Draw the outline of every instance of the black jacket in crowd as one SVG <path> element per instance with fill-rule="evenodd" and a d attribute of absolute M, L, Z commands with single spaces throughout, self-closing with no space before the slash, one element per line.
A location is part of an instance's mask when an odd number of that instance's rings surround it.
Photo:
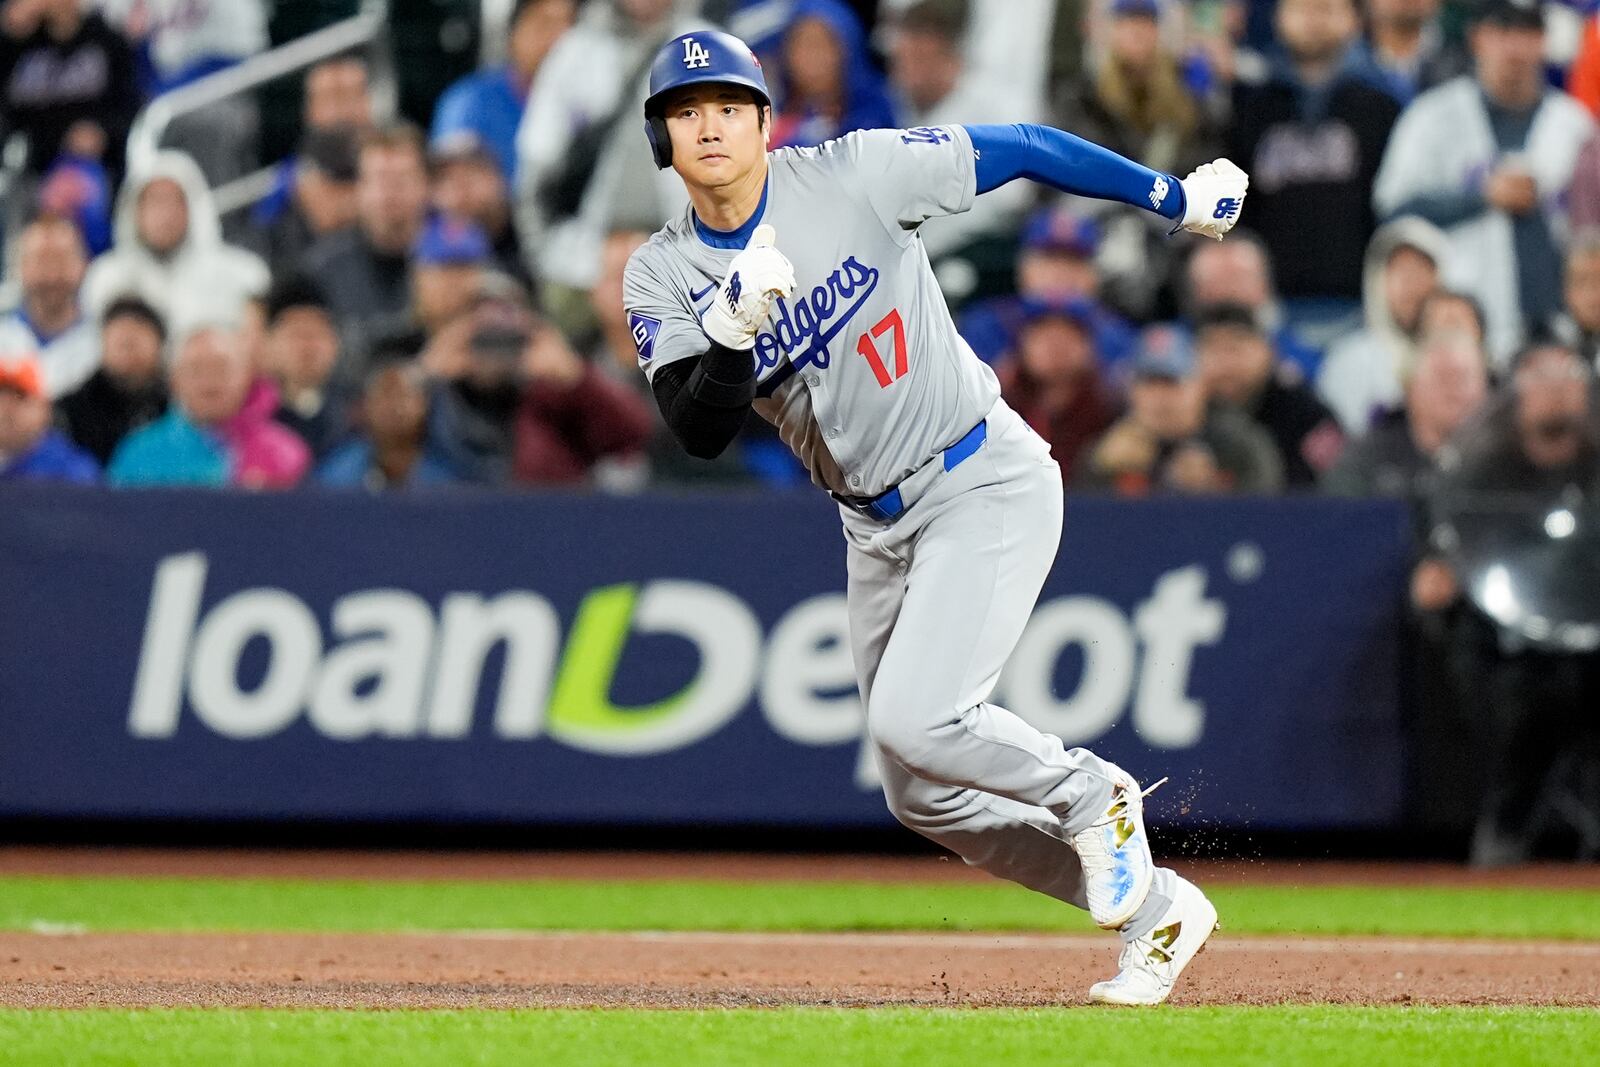
<path fill-rule="evenodd" d="M 1274 252 L 1274 271 L 1279 291 L 1288 298 L 1330 297 L 1360 299 L 1365 249 L 1376 225 L 1370 197 L 1389 133 L 1400 111 L 1392 97 L 1356 75 L 1341 74 L 1324 90 L 1312 91 L 1297 83 L 1287 69 L 1278 66 L 1263 84 L 1235 86 L 1227 155 L 1251 175 L 1244 225 L 1257 232 Z"/>
<path fill-rule="evenodd" d="M 45 172 L 58 156 L 65 134 L 74 123 L 84 119 L 98 124 L 106 133 L 106 167 L 116 181 L 124 167 L 126 137 L 142 100 L 136 75 L 134 54 L 128 42 L 96 13 L 86 13 L 76 34 L 64 41 L 56 41 L 43 26 L 21 41 L 0 33 L 0 122 L 7 132 L 22 130 L 29 142 L 28 170 L 36 175 Z"/>
<path fill-rule="evenodd" d="M 1334 414 L 1298 376 L 1280 369 L 1244 411 L 1272 438 L 1283 458 L 1285 486 L 1291 490 L 1314 487 L 1320 476 L 1336 462 L 1343 450 L 1345 438 Z"/>
<path fill-rule="evenodd" d="M 78 444 L 92 454 L 103 466 L 107 464 L 118 443 L 131 432 L 162 417 L 168 408 L 168 393 L 164 380 L 159 376 L 147 388 L 129 389 L 101 368 L 75 391 L 56 402 L 57 417 L 66 433 Z"/>

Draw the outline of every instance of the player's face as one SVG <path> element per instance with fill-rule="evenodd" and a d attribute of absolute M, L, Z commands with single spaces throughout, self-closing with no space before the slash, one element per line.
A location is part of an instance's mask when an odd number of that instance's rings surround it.
<path fill-rule="evenodd" d="M 765 158 L 770 128 L 760 107 L 750 92 L 735 87 L 708 85 L 687 88 L 667 100 L 664 115 L 672 145 L 672 165 L 688 184 L 711 189 L 731 186 L 748 176 Z"/>

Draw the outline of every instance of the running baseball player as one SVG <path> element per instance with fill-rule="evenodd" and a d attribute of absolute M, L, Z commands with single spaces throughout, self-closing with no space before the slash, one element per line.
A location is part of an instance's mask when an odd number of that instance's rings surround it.
<path fill-rule="evenodd" d="M 1227 159 L 1204 165 L 1180 182 L 1057 129 L 1037 125 L 949 126 L 855 132 L 816 148 L 768 151 L 771 99 L 758 61 L 739 38 L 710 30 L 679 36 L 661 49 L 650 72 L 645 128 L 658 166 L 674 168 L 687 187 L 691 207 L 636 251 L 625 269 L 624 300 L 639 361 L 674 437 L 694 457 L 713 458 L 731 443 L 752 407 L 767 419 L 839 505 L 845 537 L 852 650 L 870 738 L 890 809 L 903 824 L 958 854 L 969 864 L 1081 908 L 1124 940 L 1119 974 L 1090 988 L 1091 999 L 1114 1004 L 1159 1004 L 1216 927 L 1216 910 L 1197 887 L 1153 861 L 1143 820 L 1141 786 L 1122 768 L 1036 729 L 988 699 L 1027 622 L 1059 546 L 1063 507 L 1062 478 L 1046 444 L 1001 399 L 996 378 L 957 334 L 916 229 L 930 217 L 966 211 L 975 197 L 1023 176 L 1069 192 L 1133 204 L 1160 214 L 1182 229 L 1220 239 L 1239 219 L 1248 177 Z"/>

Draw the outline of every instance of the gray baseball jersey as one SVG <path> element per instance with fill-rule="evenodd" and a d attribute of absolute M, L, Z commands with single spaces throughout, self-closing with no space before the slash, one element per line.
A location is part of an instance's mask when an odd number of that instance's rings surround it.
<path fill-rule="evenodd" d="M 624 299 L 641 366 L 648 377 L 664 364 L 702 354 L 710 343 L 699 322 L 732 261 L 758 223 L 775 227 L 777 248 L 793 263 L 797 284 L 793 297 L 777 300 L 753 348 L 758 383 L 755 407 L 806 465 L 816 485 L 853 497 L 881 494 L 973 428 L 999 397 L 998 381 L 957 333 L 915 227 L 930 217 L 967 211 L 976 193 L 975 151 L 961 126 L 856 132 L 817 147 L 770 152 L 769 179 L 760 208 L 736 237 L 705 229 L 688 210 L 634 253 L 625 271 Z"/>

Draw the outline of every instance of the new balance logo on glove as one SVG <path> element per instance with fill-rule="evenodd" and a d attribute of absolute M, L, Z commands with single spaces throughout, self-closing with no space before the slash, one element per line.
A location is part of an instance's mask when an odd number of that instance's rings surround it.
<path fill-rule="evenodd" d="M 1248 174 L 1227 159 L 1220 159 L 1200 166 L 1181 182 L 1185 198 L 1185 212 L 1178 228 L 1219 240 L 1236 225 L 1241 213 L 1248 185 Z"/>

